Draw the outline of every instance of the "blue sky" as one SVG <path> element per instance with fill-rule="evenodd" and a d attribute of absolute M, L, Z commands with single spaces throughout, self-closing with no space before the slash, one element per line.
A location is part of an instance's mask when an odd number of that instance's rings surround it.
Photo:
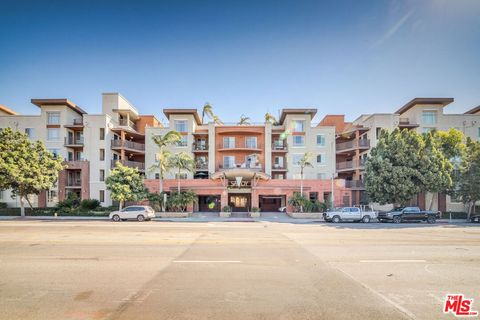
<path fill-rule="evenodd" d="M 462 112 L 480 104 L 480 0 L 464 0 L 294 1 L 110 1 L 0 1 L 0 103 L 25 114 L 39 112 L 30 102 L 31 98 L 68 98 L 92 113 L 100 113 L 102 92 L 120 92 L 142 112 L 164 118 L 161 109 L 167 107 L 201 108 L 208 100 L 223 121 L 237 121 L 242 112 L 256 121 L 261 121 L 266 111 L 276 114 L 283 107 L 317 107 L 319 115 L 345 113 L 350 121 L 362 113 L 392 112 L 414 97 L 454 97 L 455 101 L 445 112 Z"/>

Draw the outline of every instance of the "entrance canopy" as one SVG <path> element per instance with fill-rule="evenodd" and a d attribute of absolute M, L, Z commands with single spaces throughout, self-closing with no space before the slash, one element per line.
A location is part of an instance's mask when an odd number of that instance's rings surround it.
<path fill-rule="evenodd" d="M 224 178 L 228 180 L 233 180 L 237 178 L 238 177 L 240 177 L 245 180 L 252 180 L 255 178 L 264 180 L 268 180 L 270 179 L 269 175 L 265 174 L 265 173 L 253 170 L 249 168 L 233 168 L 223 171 L 218 171 L 211 175 L 211 179 L 215 180 L 219 179 Z"/>

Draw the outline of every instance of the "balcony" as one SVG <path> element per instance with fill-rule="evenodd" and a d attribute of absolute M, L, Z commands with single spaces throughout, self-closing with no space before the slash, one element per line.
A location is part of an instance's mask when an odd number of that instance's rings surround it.
<path fill-rule="evenodd" d="M 144 144 L 126 140 L 112 140 L 111 143 L 111 148 L 114 149 L 125 149 L 130 151 L 134 151 L 142 153 L 144 153 L 145 149 L 145 145 Z"/>
<path fill-rule="evenodd" d="M 262 151 L 261 147 L 257 144 L 247 144 L 243 145 L 235 144 L 223 144 L 223 145 L 218 146 L 217 151 L 223 152 L 221 151 L 253 151 L 260 152 Z"/>
<path fill-rule="evenodd" d="M 68 178 L 66 182 L 66 187 L 81 187 L 82 185 L 81 179 L 69 178 Z"/>
<path fill-rule="evenodd" d="M 208 169 L 208 163 L 196 163 L 195 168 L 198 171 L 207 171 Z"/>
<path fill-rule="evenodd" d="M 83 130 L 84 126 L 83 122 L 83 118 L 82 118 L 73 119 L 73 120 L 71 124 L 65 124 L 64 127 L 69 129 L 74 130 L 80 131 Z"/>
<path fill-rule="evenodd" d="M 360 170 L 364 169 L 364 163 L 365 161 L 363 159 L 359 160 L 356 159 L 356 160 L 347 161 L 343 162 L 339 162 L 336 164 L 336 168 L 337 172 L 344 172 L 351 171 Z"/>
<path fill-rule="evenodd" d="M 208 148 L 208 144 L 198 144 L 194 143 L 192 146 L 192 152 L 208 152 L 209 146 Z"/>
<path fill-rule="evenodd" d="M 241 169 L 252 171 L 260 171 L 262 170 L 262 166 L 260 165 L 250 165 L 246 163 L 241 163 L 243 164 L 219 164 L 218 168 L 221 170 Z"/>
<path fill-rule="evenodd" d="M 65 147 L 78 148 L 83 148 L 84 144 L 84 140 L 83 137 L 78 139 L 65 137 L 64 141 L 64 145 Z"/>
<path fill-rule="evenodd" d="M 284 164 L 273 164 L 272 167 L 272 171 L 287 171 L 287 167 L 286 163 L 282 163 Z"/>
<path fill-rule="evenodd" d="M 125 160 L 112 160 L 111 163 L 111 168 L 113 168 L 115 167 L 117 162 L 119 162 L 123 165 L 132 168 L 136 168 L 140 171 L 145 171 L 145 164 L 142 162 L 133 161 Z"/>
<path fill-rule="evenodd" d="M 399 128 L 414 128 L 419 127 L 419 124 L 411 123 L 409 118 L 401 118 L 403 117 L 399 118 Z"/>
<path fill-rule="evenodd" d="M 336 144 L 336 153 L 339 153 L 351 151 L 359 149 L 366 150 L 370 148 L 370 140 L 366 139 L 360 139 L 358 140 L 354 140 Z"/>
<path fill-rule="evenodd" d="M 364 189 L 364 184 L 363 180 L 345 180 L 345 186 L 346 188 L 355 189 Z"/>
<path fill-rule="evenodd" d="M 276 142 L 272 144 L 272 152 L 287 152 L 288 150 L 287 145 L 284 141 L 284 143 L 276 143 Z"/>
<path fill-rule="evenodd" d="M 119 126 L 128 127 L 132 128 L 133 130 L 137 131 L 137 130 L 136 126 L 134 122 L 128 119 L 119 119 Z"/>

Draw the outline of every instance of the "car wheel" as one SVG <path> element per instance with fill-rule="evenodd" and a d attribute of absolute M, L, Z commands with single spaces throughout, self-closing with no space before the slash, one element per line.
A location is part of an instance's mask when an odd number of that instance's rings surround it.
<path fill-rule="evenodd" d="M 335 216 L 332 218 L 332 222 L 335 223 L 339 223 L 341 220 L 339 216 Z"/>
<path fill-rule="evenodd" d="M 393 218 L 393 222 L 396 223 L 400 223 L 402 219 L 401 216 L 394 216 Z"/>
<path fill-rule="evenodd" d="M 121 220 L 119 216 L 120 215 L 113 215 L 112 218 L 113 221 L 118 222 Z"/>
<path fill-rule="evenodd" d="M 145 221 L 145 217 L 142 215 L 138 215 L 137 217 L 137 221 L 141 222 Z"/>
<path fill-rule="evenodd" d="M 430 224 L 434 224 L 436 221 L 435 217 L 431 216 L 427 217 L 427 222 Z"/>
<path fill-rule="evenodd" d="M 362 219 L 362 222 L 365 223 L 369 223 L 371 220 L 370 216 L 366 215 L 368 216 L 364 216 Z"/>

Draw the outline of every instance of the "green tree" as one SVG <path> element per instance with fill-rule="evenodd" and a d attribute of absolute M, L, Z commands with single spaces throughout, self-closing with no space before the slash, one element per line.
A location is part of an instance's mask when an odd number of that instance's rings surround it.
<path fill-rule="evenodd" d="M 267 112 L 265 115 L 265 122 L 267 123 L 271 123 L 273 125 L 277 125 L 278 123 L 277 119 L 271 114 Z"/>
<path fill-rule="evenodd" d="M 213 120 L 214 117 L 213 110 L 212 106 L 207 102 L 203 107 L 202 112 L 202 123 L 204 123 L 204 120 L 205 116 Z"/>
<path fill-rule="evenodd" d="M 447 131 L 434 131 L 433 135 L 438 144 L 441 151 L 445 158 L 451 160 L 461 157 L 463 152 L 465 148 L 465 137 L 463 133 L 455 128 L 452 128 Z"/>
<path fill-rule="evenodd" d="M 25 217 L 24 199 L 32 206 L 28 198 L 29 195 L 37 195 L 43 190 L 47 190 L 53 187 L 58 178 L 58 174 L 63 168 L 61 159 L 56 157 L 44 147 L 43 141 L 31 142 L 26 134 L 14 131 L 10 128 L 6 128 L 0 132 L 0 190 L 11 189 L 13 195 L 19 198 L 21 209 L 21 216 Z"/>
<path fill-rule="evenodd" d="M 309 152 L 306 152 L 299 161 L 298 164 L 300 167 L 301 182 L 300 183 L 300 194 L 303 198 L 304 195 L 303 190 L 304 170 L 307 167 L 312 167 L 313 169 L 313 165 L 311 161 L 311 160 L 313 156 L 313 153 Z M 303 206 L 300 206 L 301 212 L 303 212 Z"/>
<path fill-rule="evenodd" d="M 119 201 L 120 205 L 119 204 L 120 211 L 122 208 L 125 201 L 135 201 L 142 200 L 146 195 L 146 189 L 144 185 L 143 177 L 139 173 L 137 168 L 131 168 L 123 165 L 118 161 L 115 168 L 110 171 L 110 174 L 105 181 L 107 189 L 111 192 L 111 198 L 114 200 Z"/>
<path fill-rule="evenodd" d="M 154 142 L 158 147 L 159 151 L 157 154 L 157 162 L 149 169 L 153 171 L 158 171 L 159 175 L 159 193 L 163 193 L 163 183 L 165 174 L 170 168 L 170 160 L 171 154 L 166 148 L 167 146 L 172 145 L 180 141 L 182 137 L 177 131 L 172 130 L 168 132 L 164 135 L 157 135 L 152 138 Z"/>
<path fill-rule="evenodd" d="M 220 118 L 216 115 L 214 115 L 213 118 L 214 123 L 218 125 L 222 125 L 223 123 Z"/>
<path fill-rule="evenodd" d="M 191 190 L 187 190 L 189 191 L 179 192 L 172 192 L 168 200 L 167 205 L 170 211 L 179 212 L 185 212 L 190 204 L 196 203 L 198 200 L 196 193 Z"/>
<path fill-rule="evenodd" d="M 180 153 L 173 155 L 170 159 L 170 167 L 175 168 L 178 170 L 177 177 L 178 189 L 178 193 L 180 193 L 180 174 L 184 171 L 195 173 L 195 163 L 192 157 L 188 154 L 184 152 L 180 152 Z"/>
<path fill-rule="evenodd" d="M 471 214 L 475 207 L 475 203 L 480 200 L 480 188 L 479 184 L 480 180 L 480 142 L 471 140 L 470 138 L 467 138 L 466 149 L 462 156 L 462 160 L 460 165 L 458 185 L 456 190 L 458 197 L 460 197 L 465 205 L 468 205 L 468 215 L 467 219 L 469 219 Z"/>
<path fill-rule="evenodd" d="M 236 124 L 239 125 L 249 125 L 250 123 L 250 118 L 243 114 L 242 114 L 238 123 Z"/>

